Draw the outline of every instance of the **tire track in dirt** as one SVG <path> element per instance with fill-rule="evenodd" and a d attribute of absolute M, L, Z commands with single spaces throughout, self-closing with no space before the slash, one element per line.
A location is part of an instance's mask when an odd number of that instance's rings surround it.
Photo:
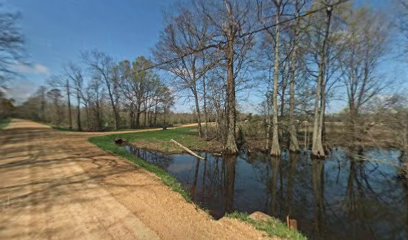
<path fill-rule="evenodd" d="M 87 141 L 89 137 L 103 134 L 81 133 L 66 133 L 53 130 L 40 124 L 22 120 L 12 120 L 8 129 L 1 133 L 0 140 L 8 142 L 0 147 L 0 172 L 2 179 L 0 183 L 0 200 L 3 204 L 7 196 L 14 201 L 11 205 L 1 209 L 0 218 L 0 239 L 154 239 L 265 239 L 265 234 L 258 232 L 252 227 L 236 220 L 226 219 L 215 221 L 209 215 L 192 204 L 187 203 L 179 194 L 172 191 L 154 175 L 99 149 Z"/>

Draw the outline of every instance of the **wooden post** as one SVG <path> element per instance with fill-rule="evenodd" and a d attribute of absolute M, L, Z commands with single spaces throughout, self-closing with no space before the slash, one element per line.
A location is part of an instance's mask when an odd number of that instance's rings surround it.
<path fill-rule="evenodd" d="M 289 229 L 293 230 L 297 230 L 297 220 L 295 219 L 290 219 L 289 215 L 288 217 L 287 215 L 287 225 Z"/>

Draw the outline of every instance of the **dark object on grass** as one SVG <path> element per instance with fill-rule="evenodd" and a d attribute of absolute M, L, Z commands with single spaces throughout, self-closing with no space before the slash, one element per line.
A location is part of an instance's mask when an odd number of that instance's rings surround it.
<path fill-rule="evenodd" d="M 118 139 L 116 139 L 114 140 L 115 144 L 121 145 L 127 142 L 125 141 L 127 140 L 124 140 L 120 138 Z"/>

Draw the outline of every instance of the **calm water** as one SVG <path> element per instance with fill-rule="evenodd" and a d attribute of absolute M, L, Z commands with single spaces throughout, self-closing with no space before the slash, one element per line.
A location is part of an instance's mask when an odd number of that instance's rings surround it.
<path fill-rule="evenodd" d="M 126 147 L 128 151 L 144 159 L 165 169 L 181 182 L 186 190 L 190 192 L 194 202 L 206 209 L 216 218 L 220 218 L 227 212 L 238 211 L 251 213 L 255 211 L 262 211 L 283 220 L 289 215 L 298 220 L 299 230 L 312 239 L 408 239 L 408 183 L 404 180 L 398 179 L 400 152 L 391 150 L 371 150 L 359 155 L 349 156 L 344 150 L 336 150 L 325 161 L 317 160 L 311 160 L 307 154 L 285 154 L 280 158 L 274 158 L 263 154 L 249 155 L 243 153 L 237 157 L 217 157 L 210 154 L 202 154 L 207 160 L 200 160 L 187 154 L 173 155 L 165 155 L 137 149 L 130 147 Z"/>

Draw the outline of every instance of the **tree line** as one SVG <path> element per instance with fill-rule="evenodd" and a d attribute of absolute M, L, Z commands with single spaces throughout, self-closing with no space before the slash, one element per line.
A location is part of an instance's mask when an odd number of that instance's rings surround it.
<path fill-rule="evenodd" d="M 65 64 L 63 73 L 51 77 L 47 81 L 47 86 L 41 86 L 36 93 L 20 106 L 20 113 L 28 117 L 39 121 L 50 122 L 57 126 L 66 126 L 70 129 L 101 131 L 99 130 L 166 126 L 166 118 L 174 104 L 174 94 L 154 70 L 140 71 L 153 63 L 144 57 L 139 57 L 133 62 L 126 60 L 115 62 L 112 57 L 98 50 L 93 50 L 81 53 L 81 64 L 76 64 L 72 62 Z"/>
<path fill-rule="evenodd" d="M 395 82 L 384 78 L 380 73 L 381 64 L 390 52 L 391 20 L 380 11 L 345 0 L 223 0 L 187 0 L 172 8 L 166 15 L 166 25 L 152 51 L 152 60 L 141 56 L 132 62 L 127 60 L 116 62 L 111 56 L 96 50 L 81 53 L 80 59 L 74 63 L 67 63 L 63 72 L 48 81 L 49 89 L 41 88 L 19 108 L 27 117 L 60 124 L 68 119 L 69 128 L 93 130 L 148 127 L 164 125 L 174 103 L 175 90 L 192 101 L 194 118 L 198 125 L 199 135 L 207 139 L 215 138 L 224 144 L 225 153 L 236 154 L 241 146 L 243 120 L 241 112 L 248 112 L 245 102 L 255 100 L 260 102 L 258 113 L 262 119 L 261 131 L 266 141 L 265 147 L 271 155 L 280 156 L 283 148 L 298 153 L 302 144 L 309 148 L 315 157 L 325 157 L 330 147 L 327 142 L 327 108 L 330 102 L 339 98 L 347 103 L 342 115 L 341 123 L 348 128 L 346 134 L 353 146 L 364 147 L 362 137 L 372 128 L 392 121 L 379 121 L 377 116 L 382 116 L 388 103 L 397 99 L 401 103 L 403 98 L 390 88 Z M 400 31 L 406 32 L 406 21 L 407 5 L 405 0 L 395 0 L 400 7 Z M 401 107 L 396 110 L 386 110 L 389 118 L 400 119 L 394 112 L 401 113 L 407 108 Z M 159 69 L 170 77 L 165 82 L 158 73 Z M 311 129 L 311 138 L 308 142 L 302 135 L 308 134 L 306 129 Z M 53 114 L 46 114 L 47 109 Z"/>
<path fill-rule="evenodd" d="M 170 72 L 176 77 L 175 85 L 193 95 L 198 123 L 207 122 L 209 113 L 215 116 L 218 128 L 217 137 L 224 143 L 226 153 L 238 153 L 237 136 L 238 131 L 237 118 L 239 106 L 237 96 L 242 89 L 249 89 L 250 94 L 261 91 L 265 98 L 262 107 L 264 115 L 267 146 L 271 155 L 279 156 L 283 147 L 295 152 L 300 150 L 298 138 L 300 123 L 306 120 L 310 121 L 312 126 L 311 150 L 314 157 L 325 157 L 328 148 L 325 142 L 325 122 L 328 102 L 336 89 L 340 91 L 347 103 L 347 123 L 353 130 L 354 138 L 358 138 L 361 133 L 363 121 L 361 115 L 368 103 L 382 92 L 388 83 L 378 75 L 378 67 L 387 52 L 390 25 L 381 13 L 367 7 L 355 7 L 351 1 L 312 0 L 216 1 L 206 1 L 195 0 L 187 2 L 173 11 L 154 51 L 157 62 L 166 64 L 157 66 Z M 199 124 L 200 135 L 205 136 L 207 131 Z"/>

